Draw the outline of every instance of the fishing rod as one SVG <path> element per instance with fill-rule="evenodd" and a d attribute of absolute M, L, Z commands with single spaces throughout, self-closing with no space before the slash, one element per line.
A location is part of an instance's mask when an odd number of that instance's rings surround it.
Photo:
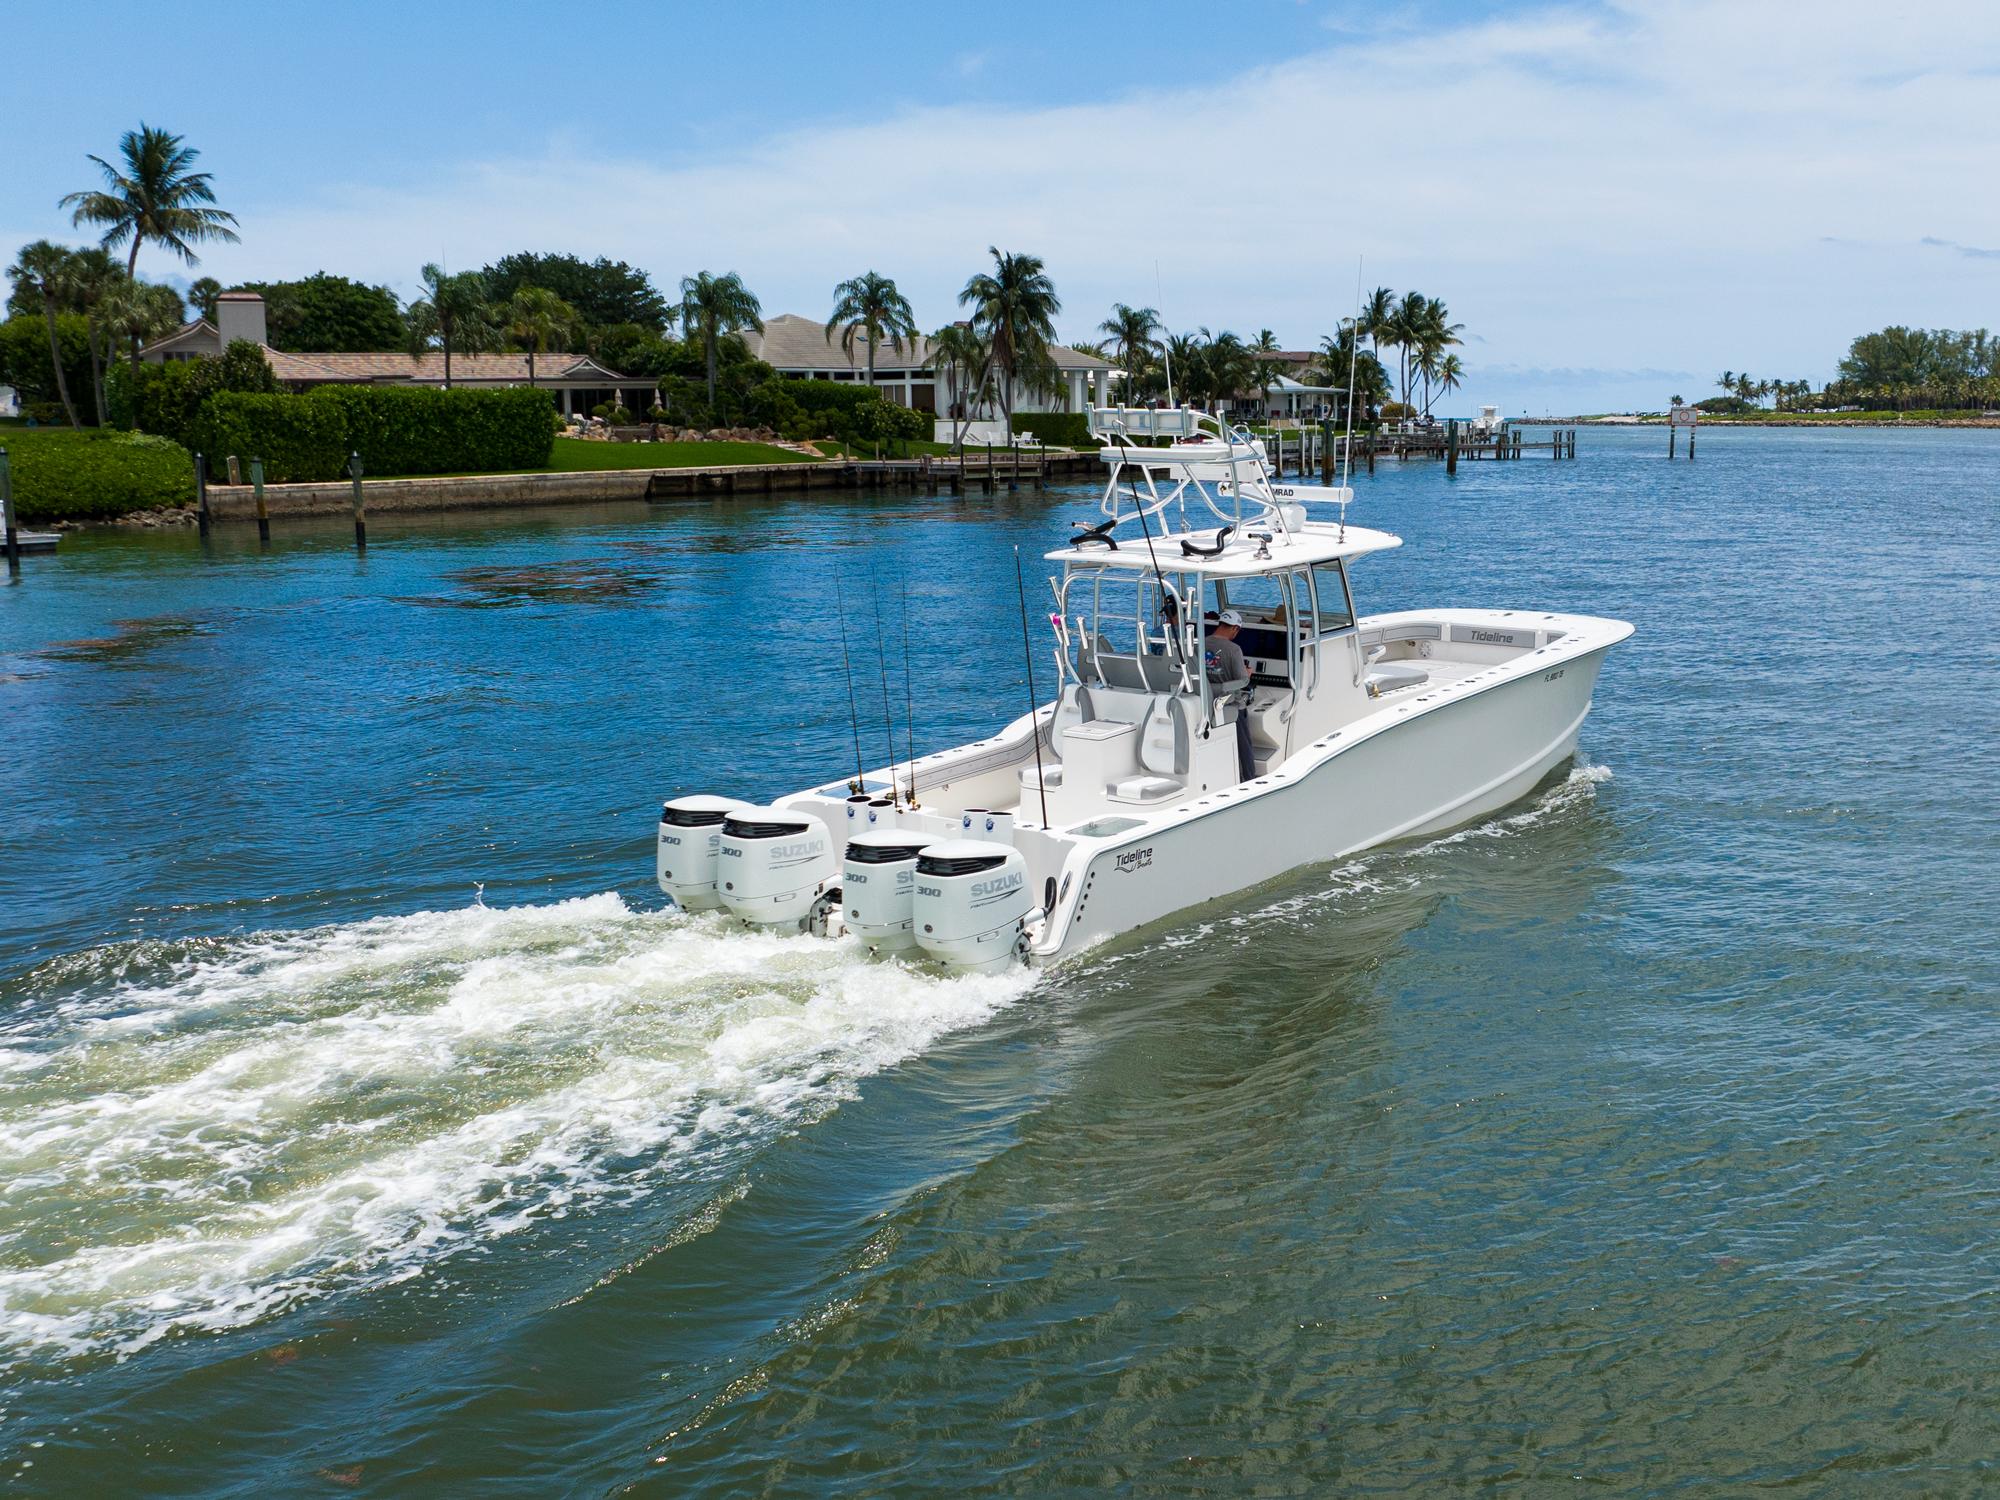
<path fill-rule="evenodd" d="M 888 753 L 889 778 L 892 808 L 900 807 L 894 764 L 896 759 L 893 742 L 893 723 L 890 701 L 880 603 L 879 575 L 872 591 L 872 603 L 876 627 L 876 635 L 885 735 Z"/>
<path fill-rule="evenodd" d="M 845 616 L 843 572 L 837 568 L 835 575 L 836 602 L 840 628 L 843 664 L 850 707 L 850 719 L 856 763 L 856 775 L 850 786 L 850 791 L 858 796 L 864 789 L 864 773 L 856 691 L 849 647 L 848 632 Z"/>
<path fill-rule="evenodd" d="M 909 627 L 909 592 L 908 577 L 906 572 L 902 582 L 901 598 L 902 610 L 903 660 L 906 697 L 906 742 L 908 750 L 909 770 L 906 804 L 911 809 L 917 809 L 914 744 L 914 719 Z"/>
<path fill-rule="evenodd" d="M 1013 549 L 1017 581 L 1017 587 L 1030 708 L 1030 724 L 1043 826 L 1047 828 L 1049 823 L 1041 746 L 1041 729 L 1039 723 L 1039 704 L 1034 682 L 1032 651 L 1025 597 L 1025 589 L 1018 543 Z"/>

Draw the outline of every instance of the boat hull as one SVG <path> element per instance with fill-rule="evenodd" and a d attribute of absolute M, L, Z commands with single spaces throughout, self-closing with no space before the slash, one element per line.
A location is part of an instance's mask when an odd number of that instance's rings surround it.
<path fill-rule="evenodd" d="M 1315 757 L 1295 757 L 1285 770 L 1198 804 L 1197 815 L 1090 852 L 1034 956 L 1051 963 L 1108 937 L 1159 921 L 1178 911 L 1240 892 L 1300 866 L 1334 860 L 1398 839 L 1431 836 L 1480 819 L 1523 797 L 1573 754 L 1608 646 L 1444 703 L 1412 705 L 1412 711 Z"/>

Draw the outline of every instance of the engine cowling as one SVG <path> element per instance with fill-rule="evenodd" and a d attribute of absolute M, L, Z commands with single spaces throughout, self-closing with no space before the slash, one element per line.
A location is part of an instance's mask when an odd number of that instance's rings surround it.
<path fill-rule="evenodd" d="M 872 951 L 883 953 L 905 952 L 915 946 L 913 907 L 917 860 L 923 851 L 937 842 L 934 836 L 906 829 L 878 829 L 855 834 L 848 842 L 844 856 L 841 884 L 847 930 L 860 938 Z"/>
<path fill-rule="evenodd" d="M 915 940 L 924 952 L 956 968 L 971 970 L 996 968 L 1017 960 L 1027 921 L 1033 910 L 1024 858 L 1013 846 L 977 840 L 949 840 L 930 845 L 916 859 L 913 919 Z"/>
<path fill-rule="evenodd" d="M 740 800 L 710 795 L 691 795 L 668 800 L 662 807 L 656 849 L 656 878 L 661 890 L 685 911 L 712 910 L 722 905 L 716 884 L 716 868 L 721 826 L 729 813 L 755 805 Z"/>
<path fill-rule="evenodd" d="M 821 896 L 836 885 L 838 870 L 831 833 L 824 823 L 810 815 L 776 807 L 747 807 L 732 812 L 722 822 L 717 861 L 717 885 L 722 905 L 744 920 L 763 926 L 797 926 L 806 920 Z"/>

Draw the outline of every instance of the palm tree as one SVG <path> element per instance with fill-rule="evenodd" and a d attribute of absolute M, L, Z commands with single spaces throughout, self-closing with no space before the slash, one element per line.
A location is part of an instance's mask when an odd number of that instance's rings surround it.
<path fill-rule="evenodd" d="M 959 303 L 973 308 L 973 325 L 989 345 L 989 365 L 1001 374 L 1000 392 L 1003 415 L 1011 432 L 1013 389 L 1017 378 L 1025 380 L 1031 388 L 1046 384 L 1054 363 L 1048 347 L 1054 340 L 1053 320 L 1062 305 L 1039 257 L 1018 253 L 1003 253 L 989 246 L 995 270 L 974 275 L 961 291 Z"/>
<path fill-rule="evenodd" d="M 715 405 L 717 381 L 717 342 L 722 335 L 750 329 L 762 333 L 761 305 L 734 271 L 718 277 L 704 271 L 682 279 L 681 319 L 686 334 L 701 338 L 705 352 L 708 400 L 711 410 Z"/>
<path fill-rule="evenodd" d="M 495 338 L 485 279 L 477 272 L 447 273 L 435 263 L 426 263 L 420 273 L 427 295 L 411 304 L 407 312 L 413 354 L 423 352 L 434 339 L 441 345 L 444 357 L 444 387 L 451 390 L 453 352 L 473 353 L 491 349 Z"/>
<path fill-rule="evenodd" d="M 530 388 L 536 385 L 535 361 L 538 353 L 558 349 L 574 334 L 579 320 L 572 306 L 553 292 L 541 287 L 523 286 L 502 306 L 501 313 L 506 335 L 527 352 Z"/>
<path fill-rule="evenodd" d="M 1461 385 L 1464 372 L 1464 367 L 1458 355 L 1447 353 L 1438 364 L 1435 374 L 1439 394 L 1444 394 L 1456 389 Z M 1430 406 L 1427 401 L 1425 412 L 1429 416 Z"/>
<path fill-rule="evenodd" d="M 87 157 L 103 171 L 105 189 L 66 194 L 60 205 L 73 208 L 73 223 L 103 225 L 105 247 L 129 244 L 126 272 L 134 276 L 138 251 L 149 240 L 174 253 L 187 265 L 199 263 L 192 245 L 209 240 L 237 241 L 234 216 L 216 207 L 209 173 L 189 171 L 200 154 L 180 137 L 142 123 L 137 131 L 127 131 L 120 141 L 120 168 L 94 155 Z"/>
<path fill-rule="evenodd" d="M 1429 301 L 1423 294 L 1413 291 L 1404 294 L 1398 303 L 1384 333 L 1398 350 L 1401 373 L 1400 386 L 1401 401 L 1407 407 L 1410 403 L 1411 368 L 1411 352 L 1421 347 L 1427 325 Z"/>
<path fill-rule="evenodd" d="M 1158 314 L 1152 307 L 1135 308 L 1123 303 L 1114 303 L 1111 316 L 1099 325 L 1099 330 L 1107 335 L 1112 359 L 1121 366 L 1126 378 L 1122 399 L 1129 405 L 1134 401 L 1141 374 L 1158 347 L 1157 336 L 1161 329 Z"/>
<path fill-rule="evenodd" d="M 142 343 L 162 336 L 182 322 L 184 310 L 180 297 L 170 286 L 122 279 L 114 286 L 104 302 L 101 313 L 112 339 L 124 338 L 127 342 L 132 371 L 136 378 L 139 365 L 139 353 Z"/>
<path fill-rule="evenodd" d="M 96 423 L 101 426 L 108 424 L 108 411 L 105 394 L 104 366 L 113 349 L 108 336 L 100 348 L 100 334 L 106 332 L 100 308 L 116 283 L 129 279 L 101 246 L 90 246 L 70 253 L 58 281 L 58 294 L 70 310 L 86 317 Z"/>
<path fill-rule="evenodd" d="M 1253 377 L 1259 399 L 1267 398 L 1269 390 L 1283 372 L 1283 363 L 1272 357 L 1280 350 L 1273 330 L 1261 328 L 1255 342 L 1247 347 L 1253 357 L 1254 365 Z"/>
<path fill-rule="evenodd" d="M 1388 376 L 1378 357 L 1357 347 L 1358 338 L 1367 332 L 1365 325 L 1357 329 L 1354 323 L 1343 323 L 1339 333 L 1322 338 L 1318 363 L 1319 383 L 1339 388 L 1349 402 L 1362 407 L 1378 405 L 1392 393 Z"/>
<path fill-rule="evenodd" d="M 1392 288 L 1378 286 L 1364 301 L 1357 321 L 1360 334 L 1370 338 L 1372 350 L 1379 362 L 1381 337 L 1391 329 L 1396 307 L 1396 297 Z"/>
<path fill-rule="evenodd" d="M 830 344 L 836 325 L 842 327 L 841 346 L 850 363 L 857 333 L 865 339 L 867 352 L 867 382 L 872 391 L 876 386 L 876 349 L 885 338 L 900 355 L 907 340 L 914 341 L 917 332 L 910 303 L 901 295 L 894 281 L 870 270 L 835 287 L 835 303 L 826 326 L 826 339 Z"/>
<path fill-rule="evenodd" d="M 930 335 L 930 363 L 946 379 L 945 415 L 954 422 L 954 447 L 963 441 L 964 423 L 971 420 L 972 413 L 984 390 L 976 378 L 989 367 L 990 351 L 975 329 L 965 323 L 952 323 Z"/>
<path fill-rule="evenodd" d="M 1733 371 L 1726 370 L 1718 377 L 1717 386 L 1726 394 L 1734 394 L 1737 377 Z"/>
<path fill-rule="evenodd" d="M 205 276 L 196 279 L 190 286 L 187 300 L 201 318 L 214 321 L 216 301 L 223 289 L 219 281 L 212 277 Z"/>
<path fill-rule="evenodd" d="M 1162 349 L 1169 371 L 1178 371 L 1179 396 L 1184 400 L 1197 400 L 1206 383 L 1204 343 L 1198 334 L 1170 335 L 1164 342 Z"/>
<path fill-rule="evenodd" d="M 67 385 L 59 345 L 56 320 L 57 300 L 61 294 L 63 277 L 72 251 L 44 239 L 24 246 L 7 274 L 18 284 L 32 289 L 41 299 L 45 316 L 52 365 L 59 397 L 72 428 L 80 431 L 80 424 Z"/>

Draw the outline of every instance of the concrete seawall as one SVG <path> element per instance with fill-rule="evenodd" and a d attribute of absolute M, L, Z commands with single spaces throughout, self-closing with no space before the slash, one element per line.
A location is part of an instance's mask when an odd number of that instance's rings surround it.
<path fill-rule="evenodd" d="M 477 476 L 363 479 L 364 504 L 370 515 L 489 508 L 520 508 L 669 498 L 769 494 L 870 486 L 932 489 L 950 485 L 958 466 L 951 461 L 851 462 L 831 461 L 758 465 L 527 473 Z M 354 501 L 351 481 L 266 485 L 266 509 L 273 518 L 349 514 Z M 1052 477 L 1075 478 L 1103 472 L 1095 454 L 1022 455 L 1014 477 L 1024 487 Z M 249 485 L 211 485 L 208 490 L 211 517 L 227 521 L 255 520 L 255 493 Z M 1010 478 L 1008 457 L 1000 452 L 989 467 L 983 455 L 972 454 L 965 463 L 963 481 L 971 488 Z"/>

